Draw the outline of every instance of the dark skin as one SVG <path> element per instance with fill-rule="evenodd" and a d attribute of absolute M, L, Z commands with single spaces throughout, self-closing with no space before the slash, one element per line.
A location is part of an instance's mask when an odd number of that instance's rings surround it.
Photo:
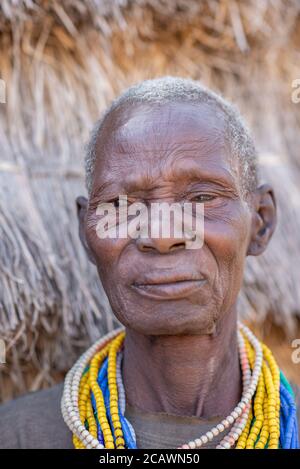
<path fill-rule="evenodd" d="M 224 117 L 210 105 L 179 102 L 161 105 L 140 104 L 121 106 L 108 117 L 97 146 L 97 158 L 90 198 L 79 197 L 77 201 L 81 239 L 90 259 L 96 266 L 116 317 L 126 328 L 123 374 L 127 402 L 146 412 L 161 412 L 205 418 L 228 415 L 241 397 L 241 377 L 236 336 L 237 320 L 237 297 L 242 284 L 245 260 L 248 255 L 259 255 L 264 251 L 273 233 L 276 223 L 276 207 L 273 190 L 265 183 L 246 195 L 242 194 L 239 163 L 233 160 L 224 138 Z M 99 203 L 114 201 L 121 194 L 127 194 L 129 202 L 185 202 L 204 203 L 204 246 L 196 250 L 187 249 L 186 238 L 99 239 L 95 230 L 97 222 L 96 208 Z"/>

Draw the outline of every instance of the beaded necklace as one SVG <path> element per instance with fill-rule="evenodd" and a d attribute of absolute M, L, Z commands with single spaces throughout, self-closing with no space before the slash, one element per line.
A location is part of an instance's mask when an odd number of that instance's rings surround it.
<path fill-rule="evenodd" d="M 256 449 L 299 448 L 297 419 L 293 391 L 285 377 L 279 369 L 271 352 L 266 345 L 260 343 L 251 331 L 244 324 L 238 323 L 238 344 L 243 383 L 243 390 L 241 400 L 229 415 L 209 431 L 193 441 L 187 442 L 178 448 L 185 449 L 200 448 L 227 429 L 228 432 L 216 447 L 218 449 Z M 67 374 L 61 404 L 63 418 L 73 434 L 73 441 L 75 448 L 118 449 L 137 449 L 135 430 L 125 416 L 125 393 L 122 380 L 121 369 L 125 333 L 124 328 L 119 328 L 102 337 L 83 354 Z"/>

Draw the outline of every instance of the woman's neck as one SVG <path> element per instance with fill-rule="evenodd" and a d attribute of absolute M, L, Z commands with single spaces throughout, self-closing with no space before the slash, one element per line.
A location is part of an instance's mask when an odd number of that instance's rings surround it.
<path fill-rule="evenodd" d="M 155 336 L 148 336 L 140 334 L 130 329 L 126 331 L 123 365 L 123 376 L 127 402 L 145 412 L 163 412 L 176 415 L 195 416 L 199 418 L 209 419 L 217 416 L 224 417 L 230 413 L 240 399 L 242 391 L 242 384 L 237 341 L 237 329 L 236 312 L 233 310 L 216 324 L 215 332 L 211 335 Z"/>

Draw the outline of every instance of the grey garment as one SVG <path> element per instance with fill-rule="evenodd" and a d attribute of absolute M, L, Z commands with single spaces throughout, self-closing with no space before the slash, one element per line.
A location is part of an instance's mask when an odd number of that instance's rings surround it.
<path fill-rule="evenodd" d="M 190 441 L 195 439 L 209 431 L 221 421 L 222 417 L 207 420 L 199 419 L 196 417 L 192 417 L 173 415 L 165 413 L 146 413 L 128 405 L 127 404 L 125 414 L 135 430 L 137 439 L 137 444 L 138 448 L 149 449 L 174 449 Z M 230 427 L 205 445 L 206 449 L 215 448 L 229 431 Z"/>
<path fill-rule="evenodd" d="M 21 448 L 32 449 L 66 449 L 73 448 L 72 435 L 61 415 L 60 404 L 63 388 L 63 382 L 47 390 L 30 393 L 0 406 L 0 449 L 8 448 L 17 449 Z M 184 417 L 161 413 L 144 413 L 133 407 L 127 405 L 125 414 L 133 425 L 136 431 L 138 447 L 145 449 L 155 448 L 156 449 L 175 448 L 183 443 L 196 438 L 211 428 L 218 421 L 214 420 L 205 421 L 194 417 Z M 299 429 L 300 427 L 300 387 L 294 387 L 297 402 Z M 214 447 L 217 443 L 217 439 L 212 443 L 204 447 Z"/>
<path fill-rule="evenodd" d="M 61 415 L 60 404 L 63 388 L 63 382 L 49 389 L 41 391 L 33 392 L 4 404 L 0 408 L 0 448 L 3 449 L 56 449 L 73 448 L 72 438 L 72 434 L 66 425 Z"/>

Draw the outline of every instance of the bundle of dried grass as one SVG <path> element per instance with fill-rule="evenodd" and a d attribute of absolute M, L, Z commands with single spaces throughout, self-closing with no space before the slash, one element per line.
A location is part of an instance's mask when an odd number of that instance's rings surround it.
<path fill-rule="evenodd" d="M 300 274 L 300 265 L 294 261 L 300 250 L 300 208 L 298 138 L 300 105 L 291 103 L 292 82 L 298 74 L 300 31 L 299 5 L 297 1 L 270 0 L 213 0 L 200 2 L 196 0 L 84 0 L 66 0 L 63 4 L 52 0 L 3 0 L 0 6 L 0 76 L 7 83 L 7 103 L 0 105 L 0 137 L 1 147 L 0 180 L 0 335 L 7 343 L 7 364 L 2 366 L 0 377 L 0 398 L 7 398 L 25 391 L 49 385 L 64 373 L 79 352 L 100 334 L 114 326 L 107 300 L 98 282 L 96 273 L 88 263 L 78 241 L 74 198 L 83 192 L 82 145 L 93 122 L 111 99 L 126 86 L 141 79 L 168 74 L 192 77 L 223 93 L 239 105 L 253 128 L 263 159 L 263 175 L 275 185 L 278 196 L 280 226 L 266 254 L 259 258 L 249 260 L 240 306 L 244 316 L 257 323 L 271 316 L 271 321 L 291 334 L 300 315 L 300 291 L 297 285 Z"/>

